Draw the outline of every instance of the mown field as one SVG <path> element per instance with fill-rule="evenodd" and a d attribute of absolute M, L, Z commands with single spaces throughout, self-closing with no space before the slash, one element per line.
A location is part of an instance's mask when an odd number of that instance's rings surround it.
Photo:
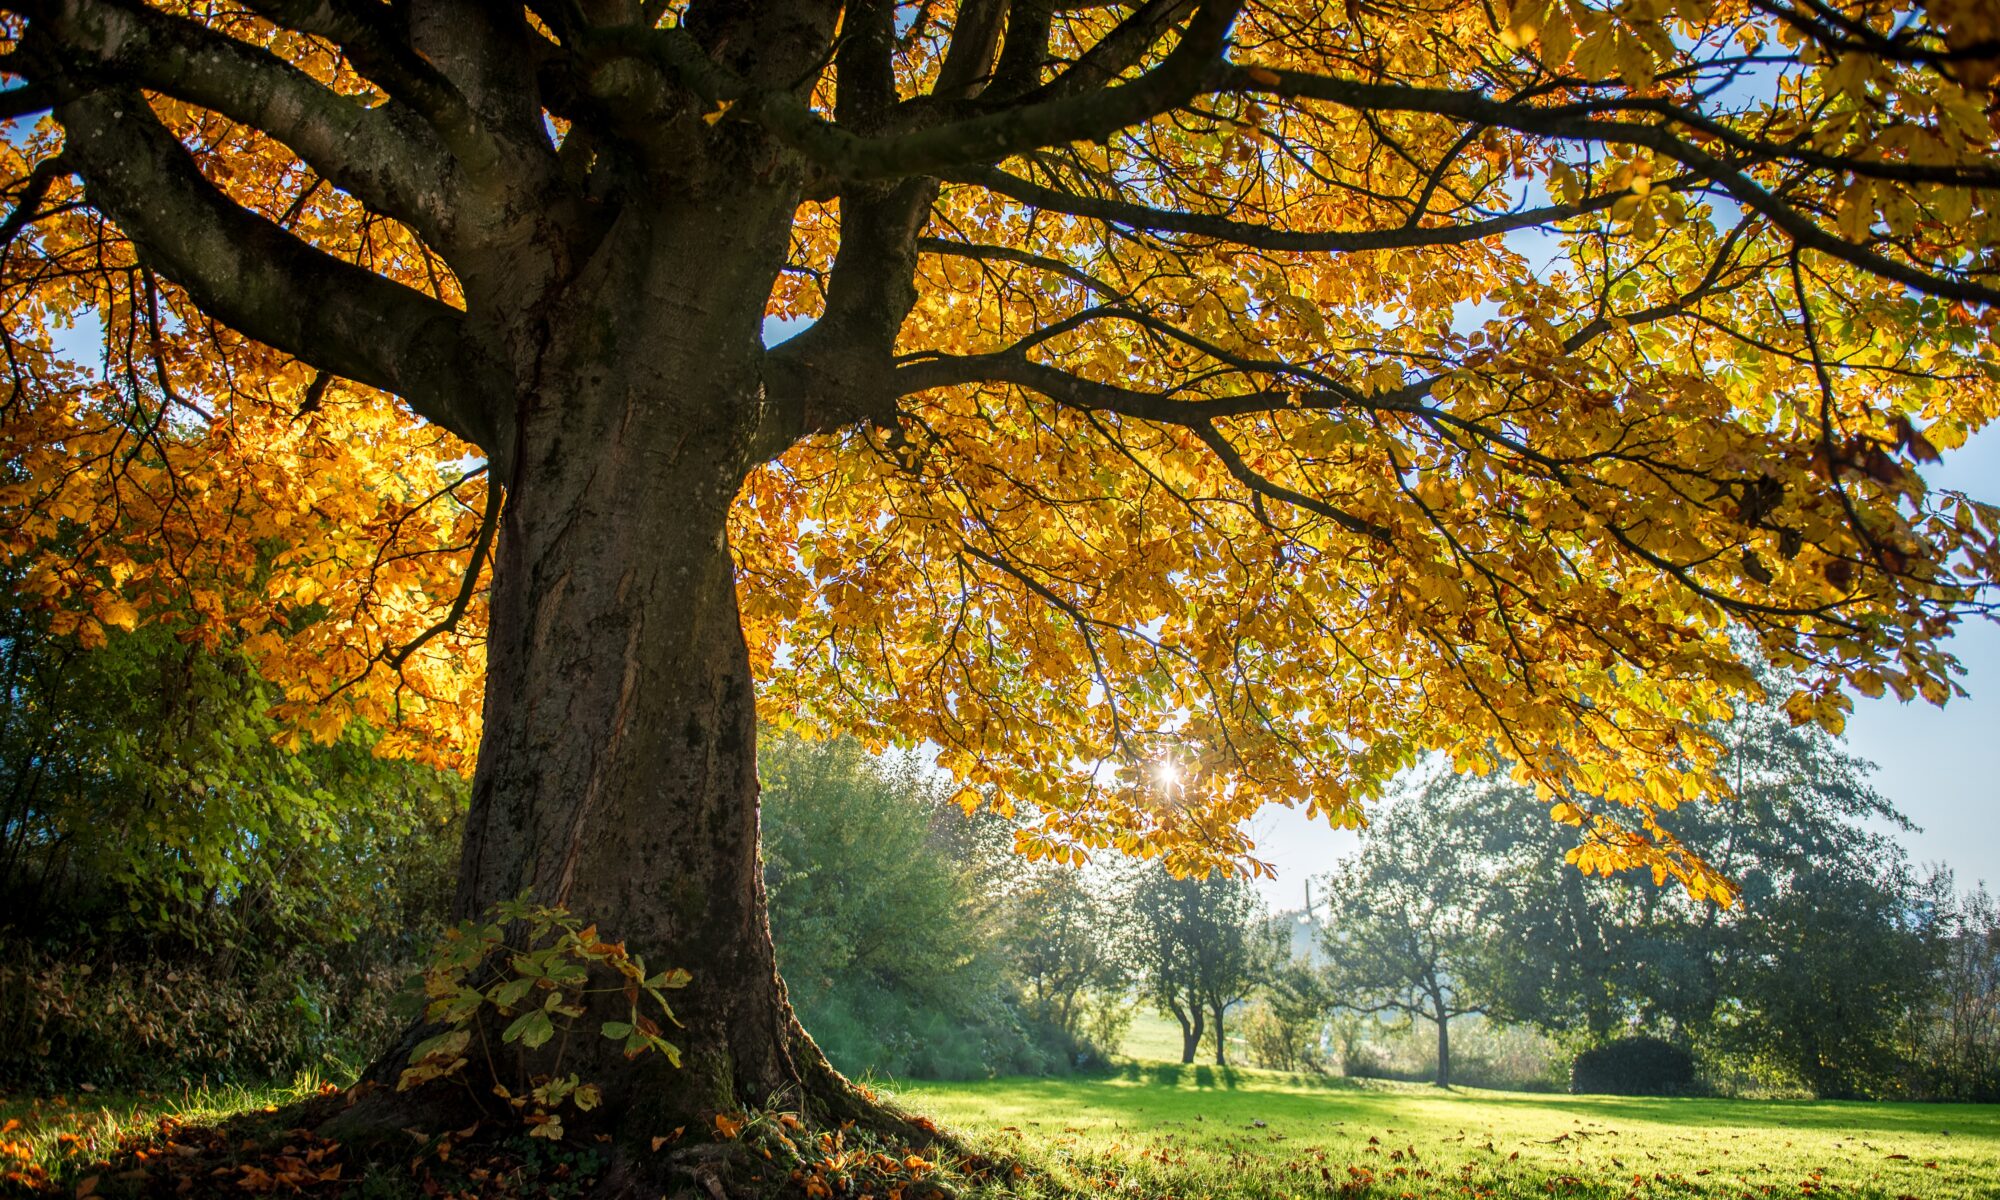
<path fill-rule="evenodd" d="M 996 1150 L 1009 1150 L 1045 1168 L 1054 1181 L 1086 1193 L 1197 1198 L 1373 1197 L 1382 1200 L 1539 1197 L 1742 1198 L 1833 1196 L 1881 1200 L 1989 1200 L 2000 1195 L 2000 1106 L 1614 1098 L 1436 1089 L 1420 1085 L 1319 1079 L 1260 1071 L 1133 1061 L 1109 1076 L 904 1084 L 891 1090 L 898 1101 Z"/>
<path fill-rule="evenodd" d="M 1104 1075 L 882 1085 L 878 1090 L 990 1153 L 1021 1159 L 1032 1169 L 1009 1185 L 971 1188 L 983 1200 L 1117 1196 L 1143 1200 L 1442 1200 L 1598 1200 L 1763 1200 L 1780 1197 L 1838 1197 L 1859 1200 L 1993 1200 L 2000 1197 L 2000 1106 L 1610 1098 L 1433 1088 L 1416 1084 L 1338 1080 L 1137 1058 Z M 42 1164 L 49 1189 L 64 1196 L 97 1189 L 95 1158 L 164 1117 L 196 1127 L 243 1114 L 273 1113 L 329 1085 L 308 1079 L 292 1087 L 202 1090 L 191 1094 L 0 1100 L 0 1168 Z M 414 1195 L 390 1180 L 357 1180 L 351 1175 L 314 1193 Z M 106 1172 L 101 1190 L 118 1193 L 118 1175 Z M 234 1176 L 217 1185 L 239 1195 Z"/>

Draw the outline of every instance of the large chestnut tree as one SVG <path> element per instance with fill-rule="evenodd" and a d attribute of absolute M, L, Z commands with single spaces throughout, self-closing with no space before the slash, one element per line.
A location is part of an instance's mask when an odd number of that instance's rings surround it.
<path fill-rule="evenodd" d="M 796 1023 L 774 971 L 758 865 L 757 712 L 935 746 L 972 801 L 1033 804 L 1021 849 L 1060 860 L 1115 846 L 1190 870 L 1258 866 L 1242 820 L 1272 802 L 1351 824 L 1386 778 L 1432 750 L 1475 768 L 1502 752 L 1585 830 L 1580 869 L 1648 869 L 1712 896 L 1730 885 L 1672 838 L 1672 809 L 1724 790 L 1703 724 L 1756 685 L 1736 646 L 1800 673 L 1792 716 L 1837 726 L 1851 690 L 1944 700 L 1954 687 L 1943 640 L 2000 571 L 2000 511 L 1926 486 L 1914 468 L 2000 412 L 1992 333 L 2000 283 L 1999 23 L 1985 0 L 1401 0 L 0 0 L 6 174 L 4 539 L 63 637 L 170 619 L 192 640 L 236 646 L 282 684 L 300 738 L 371 722 L 383 751 L 476 765 L 457 907 L 466 916 L 527 891 L 693 977 L 676 999 L 683 1067 L 597 1039 L 567 1051 L 628 1138 L 779 1096 L 831 1115 L 861 1108 Z"/>

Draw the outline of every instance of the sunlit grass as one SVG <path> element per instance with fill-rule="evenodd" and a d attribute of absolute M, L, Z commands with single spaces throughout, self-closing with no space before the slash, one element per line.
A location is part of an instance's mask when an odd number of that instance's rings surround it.
<path fill-rule="evenodd" d="M 17 1185 L 33 1180 L 61 1186 L 89 1176 L 128 1138 L 148 1136 L 164 1122 L 188 1125 L 213 1124 L 244 1113 L 272 1112 L 319 1094 L 332 1081 L 317 1072 L 304 1072 L 289 1083 L 249 1084 L 191 1084 L 178 1091 L 85 1092 L 53 1097 L 0 1096 L 0 1178 Z M 35 1180 L 36 1167 L 47 1179 Z"/>
<path fill-rule="evenodd" d="M 1834 1194 L 1872 1200 L 1989 1200 L 2000 1195 L 2000 1106 L 1613 1098 L 1435 1089 L 1423 1085 L 1326 1080 L 1239 1069 L 1134 1062 L 1108 1077 L 904 1084 L 895 1099 L 997 1150 L 1011 1150 L 1044 1167 L 1062 1185 L 1097 1194 L 1270 1198 L 1324 1196 L 1415 1197 L 1686 1197 L 1701 1200 Z"/>
<path fill-rule="evenodd" d="M 1135 1015 L 1119 1048 L 1123 1055 L 1139 1060 L 1174 1062 L 1179 1060 L 1182 1050 L 1182 1036 L 1179 1026 L 1174 1021 L 1149 1011 L 1142 1011 Z M 1205 1042 L 1206 1053 L 1213 1056 L 1212 1042 Z"/>
<path fill-rule="evenodd" d="M 1302 1200 L 1307 1197 L 1378 1200 L 1608 1198 L 1644 1200 L 1733 1200 L 1817 1196 L 1878 1200 L 1993 1200 L 2000 1195 L 2000 1106 L 1611 1098 L 1439 1089 L 1413 1084 L 1325 1079 L 1202 1064 L 1133 1061 L 1106 1075 L 895 1085 L 889 1095 L 979 1146 L 1041 1167 L 1004 1191 L 977 1188 L 985 1196 L 1111 1195 L 1180 1200 Z M 310 1074 L 285 1085 L 193 1087 L 178 1093 L 84 1094 L 55 1099 L 0 1098 L 1 1172 L 37 1165 L 52 1188 L 68 1195 L 128 1138 L 150 1134 L 163 1119 L 195 1126 L 284 1107 L 317 1094 L 327 1082 Z"/>

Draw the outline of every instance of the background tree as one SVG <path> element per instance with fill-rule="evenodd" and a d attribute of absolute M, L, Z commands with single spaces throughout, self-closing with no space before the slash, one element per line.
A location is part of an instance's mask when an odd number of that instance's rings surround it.
<path fill-rule="evenodd" d="M 1215 1064 L 1227 1066 L 1228 1014 L 1251 999 L 1267 983 L 1281 959 L 1282 947 L 1256 893 L 1240 878 L 1222 877 L 1205 913 L 1209 931 L 1198 945 L 1199 972 L 1215 1044 Z"/>
<path fill-rule="evenodd" d="M 815 742 L 777 735 L 767 737 L 759 759 L 764 791 L 764 859 L 774 942 L 791 1002 L 809 1023 L 819 1044 L 841 1070 L 936 1078 L 961 1078 L 1042 1070 L 1049 1065 L 1031 1022 L 1008 1005 L 1012 966 L 1004 949 L 1008 926 L 994 897 L 1006 886 L 983 868 L 1007 846 L 1006 830 L 976 830 L 938 778 L 910 757 L 874 758 L 849 739 Z"/>
<path fill-rule="evenodd" d="M 0 1029 L 0 1085 L 38 1090 L 79 1085 L 176 1088 L 196 1079 L 235 1080 L 302 1070 L 340 1070 L 402 1020 L 392 1002 L 438 932 L 448 909 L 464 783 L 455 773 L 371 753 L 383 735 L 359 723 L 293 749 L 288 724 L 270 714 L 283 692 L 261 677 L 239 643 L 206 644 L 183 623 L 159 620 L 128 630 L 119 623 L 56 632 L 51 613 L 14 577 L 0 600 Z"/>
<path fill-rule="evenodd" d="M 1450 1023 L 1453 1018 L 1483 1010 L 1483 1002 L 1468 982 L 1483 954 L 1486 931 L 1479 909 L 1484 896 L 1474 858 L 1450 816 L 1449 802 L 1467 785 L 1458 777 L 1442 773 L 1416 784 L 1412 794 L 1392 803 L 1370 827 L 1358 853 L 1325 878 L 1324 949 L 1328 959 L 1328 988 L 1339 1004 L 1364 1013 L 1394 1012 L 1433 1023 L 1436 1035 L 1436 1086 L 1451 1085 Z"/>
<path fill-rule="evenodd" d="M 1952 1099 L 1987 1102 L 2000 1099 L 2000 907 L 1982 884 L 1957 899 L 1949 911 L 1938 987 L 1933 1007 L 1918 1018 L 1909 1057 L 1922 1093 Z"/>
<path fill-rule="evenodd" d="M 1265 980 L 1258 1005 L 1245 1020 L 1245 1039 L 1256 1065 L 1283 1071 L 1327 1070 L 1326 1019 L 1335 1002 L 1324 972 L 1309 960 L 1292 956 L 1277 964 Z"/>
<path fill-rule="evenodd" d="M 1609 6 L 1427 0 L 1393 14 L 1285 0 L 1063 5 L 688 0 L 142 3 L 137 0 L 8 0 L 0 10 L 1 116 L 50 116 L 5 152 L 14 208 L 5 222 L 7 543 L 35 593 L 79 626 L 175 608 L 191 555 L 247 563 L 285 529 L 252 537 L 230 497 L 276 493 L 347 552 L 273 570 L 256 610 L 203 607 L 205 623 L 246 634 L 303 728 L 412 715 L 404 750 L 469 757 L 478 672 L 440 628 L 484 645 L 484 706 L 456 911 L 468 916 L 525 890 L 593 917 L 652 960 L 684 965 L 687 1069 L 583 1048 L 628 1147 L 707 1112 L 797 1094 L 821 1117 L 870 1115 L 796 1027 L 774 975 L 757 854 L 756 705 L 887 740 L 933 739 L 959 779 L 1034 803 L 1045 820 L 1021 845 L 1048 858 L 1111 845 L 1194 868 L 1243 862 L 1242 818 L 1272 799 L 1344 820 L 1425 749 L 1479 768 L 1499 746 L 1541 787 L 1574 778 L 1601 800 L 1579 866 L 1655 868 L 1707 896 L 1728 890 L 1661 819 L 1678 801 L 1725 790 L 1698 724 L 1752 685 L 1722 632 L 1731 618 L 1755 631 L 1759 654 L 1807 671 L 1797 711 L 1837 724 L 1845 686 L 1941 699 L 1952 690 L 1943 638 L 1996 572 L 1996 511 L 1925 487 L 1907 464 L 1955 445 L 1994 413 L 1993 19 L 1986 5 L 1896 5 L 1862 21 L 1781 0 Z M 464 588 L 427 581 L 389 545 L 444 463 L 485 462 L 469 536 L 428 543 L 464 565 Z M 79 316 L 105 333 L 101 372 L 56 335 Z M 120 511 L 148 513 L 158 536 L 113 544 L 100 534 Z M 364 470 L 361 452 L 429 457 L 431 471 Z M 811 324 L 767 348 L 767 318 Z M 1533 262 L 1507 234 L 1545 231 Z"/>
<path fill-rule="evenodd" d="M 1134 981 L 1128 919 L 1102 879 L 1095 880 L 1069 867 L 1044 864 L 1029 869 L 1010 883 L 1000 904 L 1004 944 L 1026 1013 L 1034 1020 L 1061 1032 L 1073 1058 L 1102 1058 L 1116 1051 L 1130 1010 L 1126 997 Z"/>
<path fill-rule="evenodd" d="M 1146 992 L 1157 1008 L 1180 1024 L 1183 1039 L 1182 1062 L 1193 1063 L 1205 1031 L 1214 1034 L 1216 1064 L 1227 1065 L 1225 1017 L 1230 1009 L 1246 1001 L 1261 981 L 1271 957 L 1255 894 L 1244 879 L 1218 874 L 1203 878 L 1178 878 L 1156 865 L 1135 871 L 1128 902 L 1139 933 L 1134 947 Z"/>
<path fill-rule="evenodd" d="M 1821 1098 L 1841 1099 L 1882 1095 L 1901 1073 L 1902 1029 L 1912 1015 L 1928 1007 L 1935 992 L 1941 956 L 1940 897 L 1924 898 L 1906 863 L 1827 863 L 1731 922 L 1716 1011 L 1707 1024 L 1712 1037 L 1744 1061 L 1774 1065 L 1782 1076 L 1802 1082 Z"/>
<path fill-rule="evenodd" d="M 1915 871 L 1893 834 L 1911 826 L 1868 782 L 1872 769 L 1819 725 L 1797 723 L 1777 701 L 1745 702 L 1710 731 L 1726 752 L 1719 765 L 1732 784 L 1728 800 L 1687 813 L 1677 825 L 1684 843 L 1739 882 L 1740 898 L 1732 908 L 1697 900 L 1663 880 L 1582 874 L 1567 867 L 1586 851 L 1591 798 L 1574 795 L 1555 804 L 1555 823 L 1524 820 L 1524 789 L 1497 775 L 1424 789 L 1405 798 L 1441 830 L 1457 830 L 1461 848 L 1439 861 L 1486 932 L 1485 948 L 1465 970 L 1493 1014 L 1595 1044 L 1629 1031 L 1652 1033 L 1769 1072 L 1827 1095 L 1850 1095 L 1889 1087 L 1905 1021 L 1929 1002 L 1950 905 L 1948 884 Z"/>

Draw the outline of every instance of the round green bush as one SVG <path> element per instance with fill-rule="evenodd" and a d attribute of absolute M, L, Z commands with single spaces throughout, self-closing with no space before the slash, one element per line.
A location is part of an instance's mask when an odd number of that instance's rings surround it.
<path fill-rule="evenodd" d="M 1569 1091 L 1574 1094 L 1599 1094 L 1661 1096 L 1688 1095 L 1696 1090 L 1696 1061 L 1689 1050 L 1657 1038 L 1641 1036 L 1616 1040 L 1580 1053 L 1572 1065 Z"/>

